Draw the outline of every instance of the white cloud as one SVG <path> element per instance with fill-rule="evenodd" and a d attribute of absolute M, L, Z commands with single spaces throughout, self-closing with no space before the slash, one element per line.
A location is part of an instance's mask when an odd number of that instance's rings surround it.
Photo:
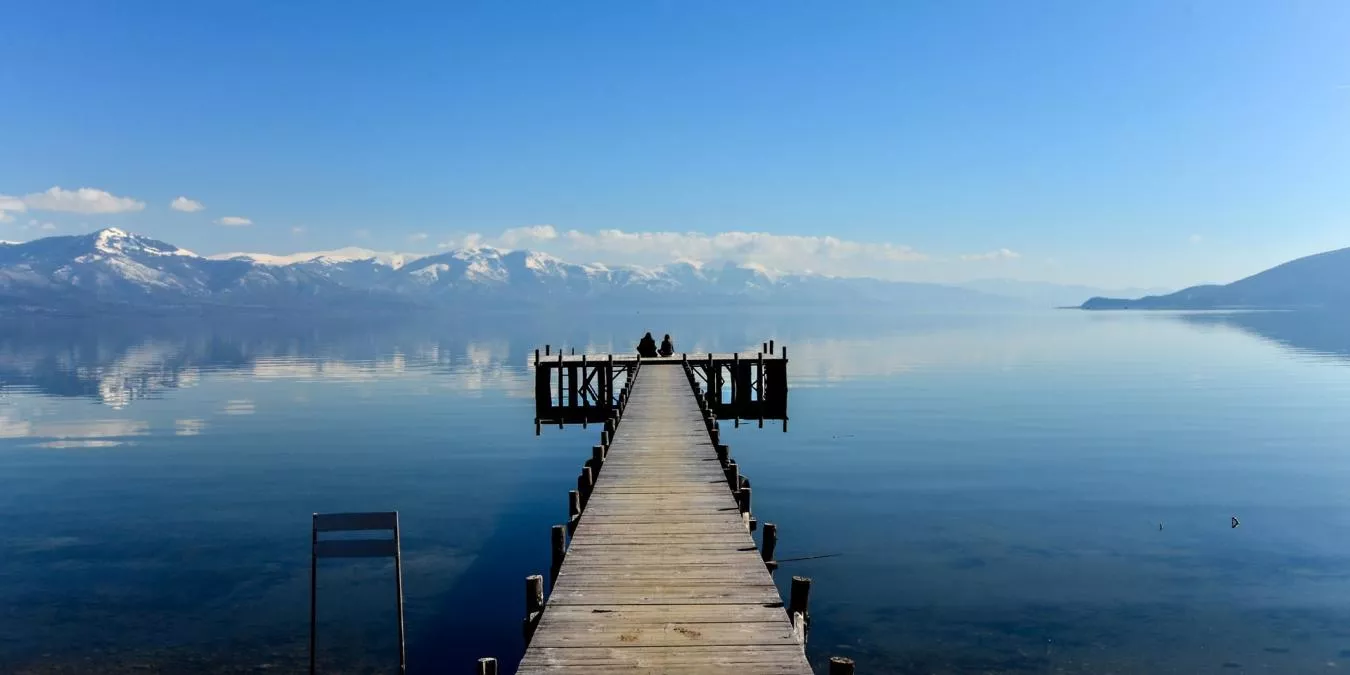
<path fill-rule="evenodd" d="M 192 213 L 204 210 L 204 206 L 201 202 L 182 196 L 180 196 L 171 201 L 170 208 L 176 211 Z"/>
<path fill-rule="evenodd" d="M 104 214 L 140 211 L 145 208 L 145 203 L 126 197 L 118 197 L 102 190 L 84 187 L 76 190 L 66 190 L 58 186 L 54 186 L 46 191 L 24 195 L 23 202 L 29 209 L 89 214 Z"/>
<path fill-rule="evenodd" d="M 537 225 L 507 229 L 498 237 L 501 247 L 514 248 L 523 244 L 528 245 L 532 242 L 542 242 L 554 240 L 559 236 L 556 230 L 552 225 Z"/>
<path fill-rule="evenodd" d="M 218 219 L 214 222 L 219 225 L 231 227 L 236 227 L 249 226 L 253 224 L 252 220 L 245 217 L 231 216 L 227 216 Z"/>
<path fill-rule="evenodd" d="M 1016 259 L 1022 257 L 1019 253 L 1006 248 L 1002 248 L 996 250 L 974 254 L 964 254 L 959 256 L 960 260 L 965 261 L 978 261 L 1007 260 Z"/>
<path fill-rule="evenodd" d="M 1188 239 L 1189 243 L 1193 245 L 1197 245 L 1203 241 L 1203 237 L 1199 234 L 1191 234 Z"/>
<path fill-rule="evenodd" d="M 353 232 L 354 236 L 360 239 L 366 239 L 370 237 L 371 232 L 367 229 L 358 229 Z"/>
<path fill-rule="evenodd" d="M 707 264 L 732 263 L 757 266 L 781 272 L 810 272 L 840 276 L 865 276 L 894 279 L 909 278 L 942 278 L 967 274 L 950 266 L 954 263 L 988 264 L 1022 257 L 1018 252 L 1003 248 L 980 253 L 940 255 L 930 254 L 900 243 L 853 241 L 832 236 L 784 235 L 761 232 L 732 231 L 715 233 L 666 231 L 650 232 L 632 232 L 615 229 L 588 231 L 573 230 L 561 231 L 550 224 L 507 229 L 494 237 L 473 232 L 439 244 L 439 248 L 469 248 L 483 245 L 504 248 L 523 248 L 547 252 L 573 262 L 627 265 L 659 265 L 682 261 L 694 261 Z"/>
<path fill-rule="evenodd" d="M 298 236 L 304 234 L 307 230 L 301 226 L 296 226 L 291 228 L 292 235 Z"/>
<path fill-rule="evenodd" d="M 4 195 L 0 195 L 0 223 L 7 223 L 14 222 L 15 218 L 12 214 L 25 212 L 27 207 L 23 200 L 15 197 Z"/>
<path fill-rule="evenodd" d="M 50 222 L 44 222 L 39 225 L 39 229 L 43 231 L 53 231 L 57 229 L 57 227 L 54 223 Z"/>
<path fill-rule="evenodd" d="M 409 242 L 419 242 L 424 241 L 429 238 L 429 234 L 423 232 L 415 233 L 408 237 Z"/>

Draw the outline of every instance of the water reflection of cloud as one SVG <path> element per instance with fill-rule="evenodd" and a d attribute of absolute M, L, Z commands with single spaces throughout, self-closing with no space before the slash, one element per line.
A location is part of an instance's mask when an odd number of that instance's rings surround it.
<path fill-rule="evenodd" d="M 252 400 L 244 399 L 236 399 L 227 401 L 222 411 L 225 415 L 252 415 L 255 411 L 255 405 Z"/>
<path fill-rule="evenodd" d="M 149 430 L 149 423 L 144 421 L 115 419 L 81 420 L 70 420 L 46 422 L 18 419 L 11 410 L 0 414 L 0 438 L 50 438 L 62 441 L 69 439 L 104 439 L 143 435 Z"/>
<path fill-rule="evenodd" d="M 200 435 L 206 427 L 206 420 L 198 419 L 179 419 L 175 421 L 175 436 L 193 436 Z"/>
<path fill-rule="evenodd" d="M 100 448 L 115 447 L 124 445 L 123 441 L 100 439 L 98 440 L 66 440 L 52 441 L 35 444 L 38 447 L 53 449 L 94 448 Z"/>

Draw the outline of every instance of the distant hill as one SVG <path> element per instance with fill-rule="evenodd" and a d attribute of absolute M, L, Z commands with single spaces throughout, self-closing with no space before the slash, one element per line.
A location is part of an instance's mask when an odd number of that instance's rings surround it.
<path fill-rule="evenodd" d="M 423 257 L 351 248 L 287 256 L 241 253 L 204 257 L 170 244 L 110 227 L 88 235 L 51 237 L 18 244 L 0 244 L 0 306 L 75 314 L 113 309 L 191 310 L 218 307 L 330 309 L 423 307 L 442 308 L 558 307 L 559 300 L 577 303 L 577 307 L 704 307 L 728 302 L 738 306 L 802 306 L 935 311 L 966 311 L 1014 307 L 1016 301 L 955 286 L 774 272 L 753 265 L 680 263 L 649 268 L 570 263 L 541 252 L 473 247 Z"/>
<path fill-rule="evenodd" d="M 1095 297 L 1080 305 L 1084 309 L 1102 310 L 1108 309 L 1350 309 L 1350 247 L 1300 258 L 1225 285 L 1204 285 L 1191 287 L 1171 294 L 1129 299 Z"/>
<path fill-rule="evenodd" d="M 1041 308 L 1070 307 L 1079 305 L 1089 298 L 1102 296 L 1117 297 L 1134 297 L 1148 295 L 1157 295 L 1170 292 L 1171 288 L 1120 288 L 1110 289 L 1080 285 L 1006 279 L 980 279 L 955 285 L 988 294 L 1011 298 L 1023 301 L 1034 307 Z"/>

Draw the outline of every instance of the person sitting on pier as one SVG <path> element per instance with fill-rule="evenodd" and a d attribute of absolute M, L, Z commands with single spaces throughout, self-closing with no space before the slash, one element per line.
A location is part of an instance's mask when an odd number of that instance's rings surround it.
<path fill-rule="evenodd" d="M 637 349 L 639 356 L 648 358 L 657 356 L 657 347 L 655 341 L 650 332 L 647 332 L 637 345 Z"/>
<path fill-rule="evenodd" d="M 668 357 L 673 355 L 674 351 L 673 343 L 669 334 L 666 334 L 659 348 L 659 355 L 663 357 Z"/>

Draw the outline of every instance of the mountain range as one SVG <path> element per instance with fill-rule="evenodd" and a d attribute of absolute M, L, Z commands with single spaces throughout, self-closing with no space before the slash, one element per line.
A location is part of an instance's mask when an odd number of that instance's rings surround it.
<path fill-rule="evenodd" d="M 1019 306 L 1015 300 L 955 286 L 804 274 L 780 274 L 754 265 L 679 263 L 650 268 L 570 263 L 540 252 L 474 247 L 422 257 L 352 249 L 289 256 L 237 253 L 206 257 L 168 243 L 110 227 L 87 235 L 49 237 L 22 243 L 0 243 L 0 306 L 30 310 L 76 312 L 109 308 L 139 308 L 167 311 L 216 307 L 251 308 L 478 307 L 543 306 L 565 300 L 605 301 L 606 305 L 697 307 L 723 300 L 749 305 L 876 307 L 933 310 L 974 310 Z"/>
<path fill-rule="evenodd" d="M 1213 309 L 1350 309 L 1350 247 L 1296 259 L 1228 284 L 1209 284 L 1190 287 L 1167 295 L 1151 295 L 1133 299 L 1094 297 L 1083 303 L 1081 308 L 1094 310 L 1109 309 L 1194 310 Z"/>

